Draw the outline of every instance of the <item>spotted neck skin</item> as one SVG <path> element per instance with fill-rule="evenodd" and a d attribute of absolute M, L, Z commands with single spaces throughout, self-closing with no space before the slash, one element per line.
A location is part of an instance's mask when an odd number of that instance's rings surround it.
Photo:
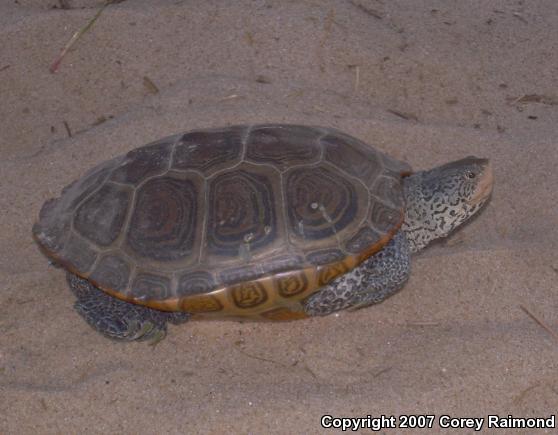
<path fill-rule="evenodd" d="M 406 215 L 402 228 L 409 242 L 411 252 L 417 252 L 425 247 L 432 241 L 439 238 L 448 236 L 451 232 L 479 211 L 491 195 L 493 183 L 493 173 L 488 160 L 471 157 L 446 164 L 427 171 L 418 172 L 404 179 L 404 192 L 406 203 Z"/>

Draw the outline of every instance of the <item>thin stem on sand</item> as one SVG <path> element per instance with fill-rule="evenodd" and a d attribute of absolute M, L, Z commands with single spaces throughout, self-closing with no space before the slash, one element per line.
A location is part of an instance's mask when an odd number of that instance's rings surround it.
<path fill-rule="evenodd" d="M 92 19 L 83 27 L 76 32 L 62 50 L 59 55 L 51 65 L 50 70 L 51 73 L 55 73 L 58 69 L 63 59 L 68 52 L 71 48 L 83 34 L 89 30 L 99 17 L 106 7 L 110 5 L 114 1 L 110 0 L 107 0 L 99 9 Z"/>

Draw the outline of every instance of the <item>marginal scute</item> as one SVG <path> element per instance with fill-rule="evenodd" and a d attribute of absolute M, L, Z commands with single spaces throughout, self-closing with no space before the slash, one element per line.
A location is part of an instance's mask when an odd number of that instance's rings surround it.
<path fill-rule="evenodd" d="M 199 188 L 195 179 L 182 179 L 165 176 L 152 179 L 143 184 L 137 192 L 133 212 L 126 239 L 128 245 L 136 254 L 146 258 L 161 261 L 174 261 L 191 256 L 193 248 L 199 235 L 198 224 L 198 202 Z"/>
<path fill-rule="evenodd" d="M 97 244 L 104 247 L 109 245 L 116 240 L 121 231 L 127 212 L 131 194 L 130 190 L 121 186 L 113 184 L 106 184 L 86 199 L 78 208 L 75 213 L 74 220 L 74 228 L 79 234 Z"/>
<path fill-rule="evenodd" d="M 103 288 L 110 289 L 114 291 L 123 292 L 126 288 L 128 284 L 130 273 L 130 266 L 120 257 L 112 253 L 101 258 L 95 267 L 89 278 L 98 284 Z"/>
<path fill-rule="evenodd" d="M 345 247 L 348 252 L 357 254 L 362 252 L 371 246 L 372 246 L 380 242 L 381 236 L 375 231 L 369 227 L 364 227 L 359 230 L 355 236 L 348 240 Z"/>
<path fill-rule="evenodd" d="M 182 297 L 184 296 L 207 293 L 213 290 L 216 286 L 215 279 L 211 273 L 204 271 L 196 271 L 194 272 L 186 272 L 179 276 L 178 280 L 177 295 Z"/>
<path fill-rule="evenodd" d="M 345 256 L 344 252 L 339 249 L 326 249 L 309 253 L 306 257 L 308 261 L 312 264 L 317 265 L 321 265 L 335 262 L 343 260 Z"/>
<path fill-rule="evenodd" d="M 386 168 L 387 169 L 392 172 L 396 175 L 408 174 L 412 172 L 411 166 L 407 163 L 396 159 L 386 154 L 382 153 L 382 157 L 383 163 Z"/>
<path fill-rule="evenodd" d="M 363 199 L 358 197 L 354 184 L 339 173 L 324 167 L 301 167 L 288 172 L 286 178 L 285 193 L 287 200 L 287 211 L 290 231 L 300 238 L 307 240 L 312 240 L 326 238 L 338 233 L 355 220 L 359 212 L 359 203 Z"/>
<path fill-rule="evenodd" d="M 48 199 L 42 207 L 39 214 L 39 221 L 33 226 L 33 233 L 40 243 L 50 252 L 57 253 L 63 249 L 64 242 L 67 238 L 71 227 L 71 223 L 75 209 L 84 199 L 101 186 L 104 181 L 109 175 L 113 167 L 118 164 L 121 158 L 116 158 L 105 162 L 101 163 L 90 170 L 81 178 L 71 183 L 63 189 L 59 198 Z"/>
<path fill-rule="evenodd" d="M 402 181 L 400 177 L 394 178 L 396 177 L 380 176 L 371 190 L 372 194 L 379 198 L 384 198 L 385 201 L 389 201 L 394 208 L 400 208 L 404 206 L 404 201 L 402 185 Z"/>
<path fill-rule="evenodd" d="M 271 274 L 278 273 L 286 271 L 299 269 L 301 264 L 304 264 L 304 259 L 302 256 L 293 254 L 289 254 L 285 255 L 281 255 L 277 257 L 273 257 L 266 260 L 266 262 L 261 265 L 263 272 L 267 274 Z"/>
<path fill-rule="evenodd" d="M 346 264 L 339 262 L 334 264 L 319 266 L 318 269 L 318 283 L 319 287 L 326 285 L 338 276 L 345 273 L 349 270 Z"/>
<path fill-rule="evenodd" d="M 78 236 L 72 233 L 69 239 L 66 243 L 62 255 L 62 257 L 67 259 L 74 269 L 84 273 L 88 272 L 91 267 L 94 263 L 97 257 L 97 253 L 91 246 L 91 245 Z"/>
<path fill-rule="evenodd" d="M 59 202 L 58 198 L 53 198 L 45 202 L 41 209 L 39 222 L 35 223 L 33 227 L 33 233 L 42 246 L 51 252 L 56 253 L 60 252 L 64 247 L 64 242 L 68 235 L 71 226 L 70 221 L 72 217 L 68 214 L 57 213 Z"/>
<path fill-rule="evenodd" d="M 392 229 L 394 228 L 401 219 L 401 212 L 397 209 L 388 206 L 377 201 L 372 203 L 370 214 L 370 219 L 373 226 L 384 233 L 388 233 Z"/>
<path fill-rule="evenodd" d="M 289 127 L 274 125 L 264 125 L 252 128 L 248 138 L 246 156 L 247 160 L 259 163 L 264 163 L 271 164 L 282 170 L 297 164 L 306 164 L 315 162 L 320 158 L 321 152 L 321 147 L 317 140 L 322 134 L 319 130 L 304 126 L 289 126 Z"/>
<path fill-rule="evenodd" d="M 262 274 L 261 266 L 256 264 L 257 265 L 249 265 L 232 268 L 223 270 L 219 275 L 221 283 L 226 284 L 231 284 L 240 282 L 244 281 L 248 281 L 256 278 Z"/>
<path fill-rule="evenodd" d="M 278 185 L 278 181 L 274 182 L 271 178 L 273 174 L 267 177 L 253 168 L 245 167 L 220 174 L 209 182 L 209 202 L 207 206 L 208 219 L 206 240 L 208 254 L 213 255 L 236 257 L 242 256 L 248 257 L 274 240 L 277 233 L 277 217 L 276 192 L 273 186 Z"/>
<path fill-rule="evenodd" d="M 234 163 L 239 161 L 242 153 L 242 142 L 244 133 L 247 127 L 241 126 L 236 126 L 228 128 L 190 132 L 183 135 L 181 139 L 177 143 L 173 159 L 173 169 L 179 169 L 183 170 L 192 169 L 200 171 L 206 175 L 209 175 L 221 169 L 232 166 Z"/>
<path fill-rule="evenodd" d="M 147 177 L 157 175 L 168 169 L 170 156 L 172 148 L 172 141 L 170 137 L 133 150 L 127 153 L 121 165 L 113 171 L 110 180 L 118 182 L 136 184 Z"/>
<path fill-rule="evenodd" d="M 278 293 L 282 296 L 286 298 L 292 297 L 304 292 L 308 289 L 309 282 L 303 270 L 302 271 L 294 272 L 280 274 L 275 276 L 275 284 L 277 288 Z"/>
<path fill-rule="evenodd" d="M 231 287 L 231 294 L 234 302 L 237 307 L 243 309 L 253 308 L 266 302 L 268 298 L 264 285 L 256 281 L 249 281 L 249 282 L 237 284 Z"/>
<path fill-rule="evenodd" d="M 209 313 L 221 311 L 224 308 L 220 301 L 215 297 L 211 295 L 202 295 L 198 296 L 193 296 L 182 300 L 180 307 L 183 311 L 191 313 Z"/>
<path fill-rule="evenodd" d="M 134 279 L 131 288 L 131 296 L 143 300 L 151 300 L 160 301 L 169 298 L 171 294 L 170 287 L 170 279 L 161 275 L 145 272 L 139 272 Z"/>

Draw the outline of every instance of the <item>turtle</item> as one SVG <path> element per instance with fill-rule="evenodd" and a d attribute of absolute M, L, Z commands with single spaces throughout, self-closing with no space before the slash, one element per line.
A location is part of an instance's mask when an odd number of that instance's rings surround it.
<path fill-rule="evenodd" d="M 257 124 L 195 130 L 169 136 L 101 163 L 62 190 L 60 196 L 44 202 L 32 231 L 35 240 L 52 263 L 65 269 L 77 311 L 95 330 L 112 339 L 160 341 L 167 334 L 167 323 L 178 324 L 194 319 L 231 319 L 292 320 L 325 315 L 344 309 L 355 309 L 379 303 L 405 286 L 411 270 L 411 256 L 437 239 L 447 236 L 479 211 L 492 195 L 493 173 L 489 160 L 472 156 L 414 173 L 409 165 L 335 128 L 288 124 Z"/>

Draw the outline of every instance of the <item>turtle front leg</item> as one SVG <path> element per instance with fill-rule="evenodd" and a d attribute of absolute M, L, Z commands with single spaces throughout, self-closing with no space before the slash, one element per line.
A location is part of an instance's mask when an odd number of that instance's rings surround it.
<path fill-rule="evenodd" d="M 144 340 L 156 343 L 165 337 L 167 329 L 166 322 L 177 324 L 187 321 L 190 317 L 188 313 L 164 312 L 123 301 L 111 296 L 97 288 L 88 281 L 68 272 L 67 279 L 70 287 L 77 298 L 73 308 L 84 318 L 89 325 L 102 334 L 112 339 L 128 341 L 137 340 Z"/>
<path fill-rule="evenodd" d="M 313 295 L 309 297 L 305 303 L 305 310 L 308 315 L 326 315 L 336 311 L 348 308 L 355 309 L 378 303 L 402 288 L 410 274 L 410 256 L 409 245 L 404 233 L 400 231 L 383 249 L 365 261 L 355 269 L 339 277 Z"/>

